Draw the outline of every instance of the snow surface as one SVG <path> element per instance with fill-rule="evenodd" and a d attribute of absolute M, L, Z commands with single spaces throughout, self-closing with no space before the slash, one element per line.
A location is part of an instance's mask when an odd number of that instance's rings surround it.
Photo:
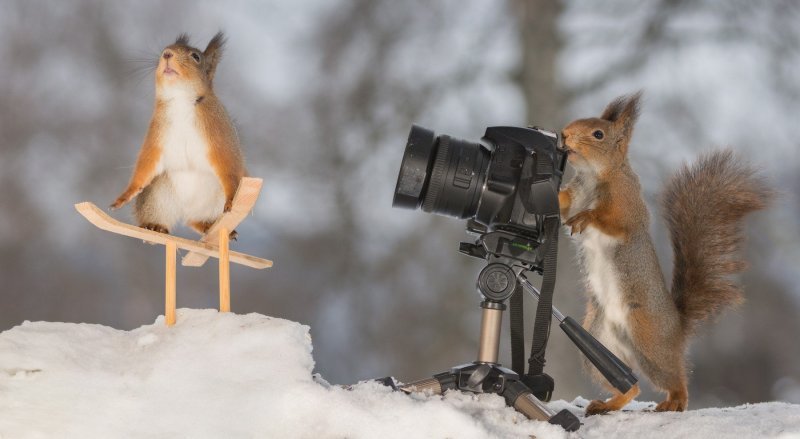
<path fill-rule="evenodd" d="M 800 406 L 783 403 L 766 403 L 729 408 L 696 410 L 685 413 L 648 413 L 655 404 L 634 402 L 622 413 L 587 418 L 578 434 L 568 434 L 556 426 L 528 420 L 508 407 L 499 396 L 448 392 L 445 396 L 406 395 L 375 383 L 360 383 L 347 390 L 313 375 L 312 345 L 308 326 L 258 314 L 238 315 L 207 310 L 178 310 L 178 324 L 168 329 L 160 316 L 155 323 L 128 332 L 93 324 L 27 322 L 0 334 L 0 438 L 238 438 L 243 437 L 312 438 L 461 438 L 523 437 L 552 438 L 651 438 L 700 437 L 705 438 L 800 437 Z M 549 404 L 556 411 L 567 408 L 581 415 L 587 400 L 578 397 L 574 402 L 556 401 Z"/>

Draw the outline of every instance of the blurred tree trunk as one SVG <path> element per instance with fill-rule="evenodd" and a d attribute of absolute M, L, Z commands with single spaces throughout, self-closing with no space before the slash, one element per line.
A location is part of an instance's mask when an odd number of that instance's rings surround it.
<path fill-rule="evenodd" d="M 561 1 L 543 0 L 511 0 L 512 16 L 516 16 L 521 53 L 519 69 L 515 76 L 515 80 L 524 95 L 528 123 L 552 130 L 560 131 L 560 127 L 564 124 L 563 116 L 564 100 L 565 95 L 558 77 L 557 66 L 558 57 L 562 46 L 562 39 L 558 30 L 559 17 L 563 9 Z"/>

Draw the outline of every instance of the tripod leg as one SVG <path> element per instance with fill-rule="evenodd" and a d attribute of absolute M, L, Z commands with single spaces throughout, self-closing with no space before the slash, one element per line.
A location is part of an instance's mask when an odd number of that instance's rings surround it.
<path fill-rule="evenodd" d="M 413 393 L 418 392 L 425 393 L 429 392 L 435 395 L 442 395 L 446 390 L 457 389 L 458 379 L 458 374 L 451 372 L 445 372 L 433 376 L 433 377 L 409 383 L 399 387 L 399 390 L 409 393 Z"/>
<path fill-rule="evenodd" d="M 427 393 L 429 392 L 435 395 L 441 395 L 443 392 L 442 387 L 438 380 L 434 378 L 428 378 L 426 379 L 420 380 L 400 386 L 400 390 L 407 393 Z"/>
<path fill-rule="evenodd" d="M 502 395 L 505 399 L 507 404 L 523 414 L 530 419 L 542 421 L 549 421 L 555 414 L 533 395 L 527 387 L 522 383 L 518 381 L 508 383 Z"/>
<path fill-rule="evenodd" d="M 576 431 L 580 426 L 580 422 L 578 418 L 566 409 L 556 414 L 537 398 L 532 393 L 524 384 L 518 381 L 507 383 L 505 390 L 501 393 L 507 404 L 530 419 L 548 422 L 552 424 L 559 425 L 567 431 Z"/>

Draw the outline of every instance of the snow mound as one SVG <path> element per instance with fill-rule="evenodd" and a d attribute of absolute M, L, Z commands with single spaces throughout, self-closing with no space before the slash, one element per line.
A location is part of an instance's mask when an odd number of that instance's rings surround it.
<path fill-rule="evenodd" d="M 241 315 L 205 310 L 180 310 L 176 326 L 167 329 L 160 316 L 155 323 L 128 332 L 93 324 L 27 322 L 0 334 L 0 438 L 168 438 L 177 437 L 211 438 L 268 437 L 303 438 L 467 438 L 522 437 L 555 438 L 578 437 L 546 423 L 531 421 L 507 407 L 499 396 L 450 392 L 444 396 L 405 395 L 375 383 L 360 383 L 348 391 L 312 375 L 314 365 L 309 328 L 297 323 L 255 314 Z M 586 418 L 579 437 L 777 437 L 800 437 L 800 405 L 769 403 L 732 408 L 699 410 L 681 414 L 642 413 L 653 405 L 633 402 L 629 412 Z M 555 411 L 566 407 L 580 414 L 586 402 L 580 397 L 571 403 L 557 401 L 550 404 Z"/>

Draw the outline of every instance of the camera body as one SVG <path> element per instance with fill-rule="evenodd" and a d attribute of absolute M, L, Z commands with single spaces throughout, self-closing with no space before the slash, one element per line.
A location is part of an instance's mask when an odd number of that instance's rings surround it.
<path fill-rule="evenodd" d="M 527 269 L 541 272 L 544 255 L 542 244 L 546 237 L 544 227 L 546 219 L 559 216 L 558 192 L 566 163 L 566 152 L 562 149 L 557 134 L 534 127 L 488 127 L 482 139 L 483 143 L 473 143 L 443 135 L 437 136 L 430 130 L 414 125 L 410 132 L 395 191 L 393 206 L 415 209 L 421 207 L 423 211 L 469 220 L 467 230 L 479 236 L 475 243 L 461 243 L 461 253 L 485 259 L 491 256 L 506 257 L 522 262 Z"/>

